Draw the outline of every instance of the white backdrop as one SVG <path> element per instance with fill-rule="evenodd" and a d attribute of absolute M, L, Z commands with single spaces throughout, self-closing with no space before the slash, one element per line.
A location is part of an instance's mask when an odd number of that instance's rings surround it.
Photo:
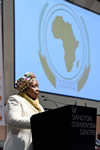
<path fill-rule="evenodd" d="M 5 103 L 7 100 L 8 96 L 9 96 L 16 93 L 16 90 L 14 88 L 14 55 L 14 32 L 13 15 L 13 0 L 3 0 L 3 20 L 4 44 L 4 67 L 5 89 Z M 56 104 L 54 105 L 55 102 L 52 101 L 57 101 L 59 105 L 63 105 L 63 103 L 67 105 L 68 104 L 73 104 L 77 103 L 77 105 L 81 105 L 84 106 L 85 104 L 90 107 L 96 107 L 97 109 L 97 113 L 100 114 L 100 102 L 94 101 L 90 101 L 84 100 L 84 101 L 80 99 L 74 99 L 70 97 L 66 97 L 54 95 L 50 94 L 40 93 L 39 99 L 40 97 L 40 102 L 41 102 L 43 106 L 48 108 L 48 107 L 52 108 L 56 107 Z M 92 6 L 94 6 L 93 10 L 95 10 L 99 12 L 100 8 L 100 2 L 99 2 L 95 0 L 95 4 Z M 79 2 L 82 1 L 81 3 L 81 5 L 84 0 L 76 0 L 74 0 Z M 50 98 L 49 99 L 51 100 L 44 100 L 46 99 Z M 89 1 L 87 0 L 85 0 L 85 1 Z"/>

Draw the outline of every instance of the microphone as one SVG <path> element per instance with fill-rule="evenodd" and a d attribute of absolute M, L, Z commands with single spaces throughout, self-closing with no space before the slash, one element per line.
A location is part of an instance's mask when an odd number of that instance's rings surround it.
<path fill-rule="evenodd" d="M 66 104 L 61 102 L 55 101 L 46 96 L 42 95 L 41 97 L 45 99 L 42 100 L 49 102 L 50 102 L 56 106 L 56 108 L 57 108 L 61 107 L 58 105 L 62 104 L 60 105 L 64 105 Z"/>

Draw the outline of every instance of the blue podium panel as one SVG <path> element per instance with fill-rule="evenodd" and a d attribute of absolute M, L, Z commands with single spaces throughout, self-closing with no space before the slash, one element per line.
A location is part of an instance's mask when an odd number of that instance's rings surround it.
<path fill-rule="evenodd" d="M 31 118 L 31 124 L 33 143 L 33 149 L 36 150 L 46 150 L 50 149 L 53 150 L 57 150 L 58 148 L 62 150 L 68 149 L 71 150 L 95 150 L 95 146 L 96 130 L 96 112 L 97 112 L 96 108 L 85 107 L 72 105 L 67 105 L 69 106 L 64 106 L 59 108 L 48 111 L 34 115 Z"/>

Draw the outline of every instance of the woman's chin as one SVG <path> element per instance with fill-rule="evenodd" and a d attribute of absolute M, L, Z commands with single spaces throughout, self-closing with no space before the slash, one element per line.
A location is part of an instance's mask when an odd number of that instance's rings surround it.
<path fill-rule="evenodd" d="M 38 98 L 38 95 L 34 95 L 33 97 L 32 95 L 32 99 L 34 99 L 34 100 Z"/>

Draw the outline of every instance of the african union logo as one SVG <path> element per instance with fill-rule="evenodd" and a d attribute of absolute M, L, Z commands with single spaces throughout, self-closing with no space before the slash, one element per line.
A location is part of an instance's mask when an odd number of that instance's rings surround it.
<path fill-rule="evenodd" d="M 45 73 L 47 77 L 51 83 L 55 88 L 68 88 L 76 91 L 80 91 L 85 85 L 90 71 L 90 51 L 88 34 L 86 26 L 84 21 L 82 17 L 78 15 L 68 6 L 64 4 L 56 4 L 52 6 L 48 4 L 46 4 L 43 9 L 41 13 L 39 27 L 39 54 L 41 63 Z"/>

